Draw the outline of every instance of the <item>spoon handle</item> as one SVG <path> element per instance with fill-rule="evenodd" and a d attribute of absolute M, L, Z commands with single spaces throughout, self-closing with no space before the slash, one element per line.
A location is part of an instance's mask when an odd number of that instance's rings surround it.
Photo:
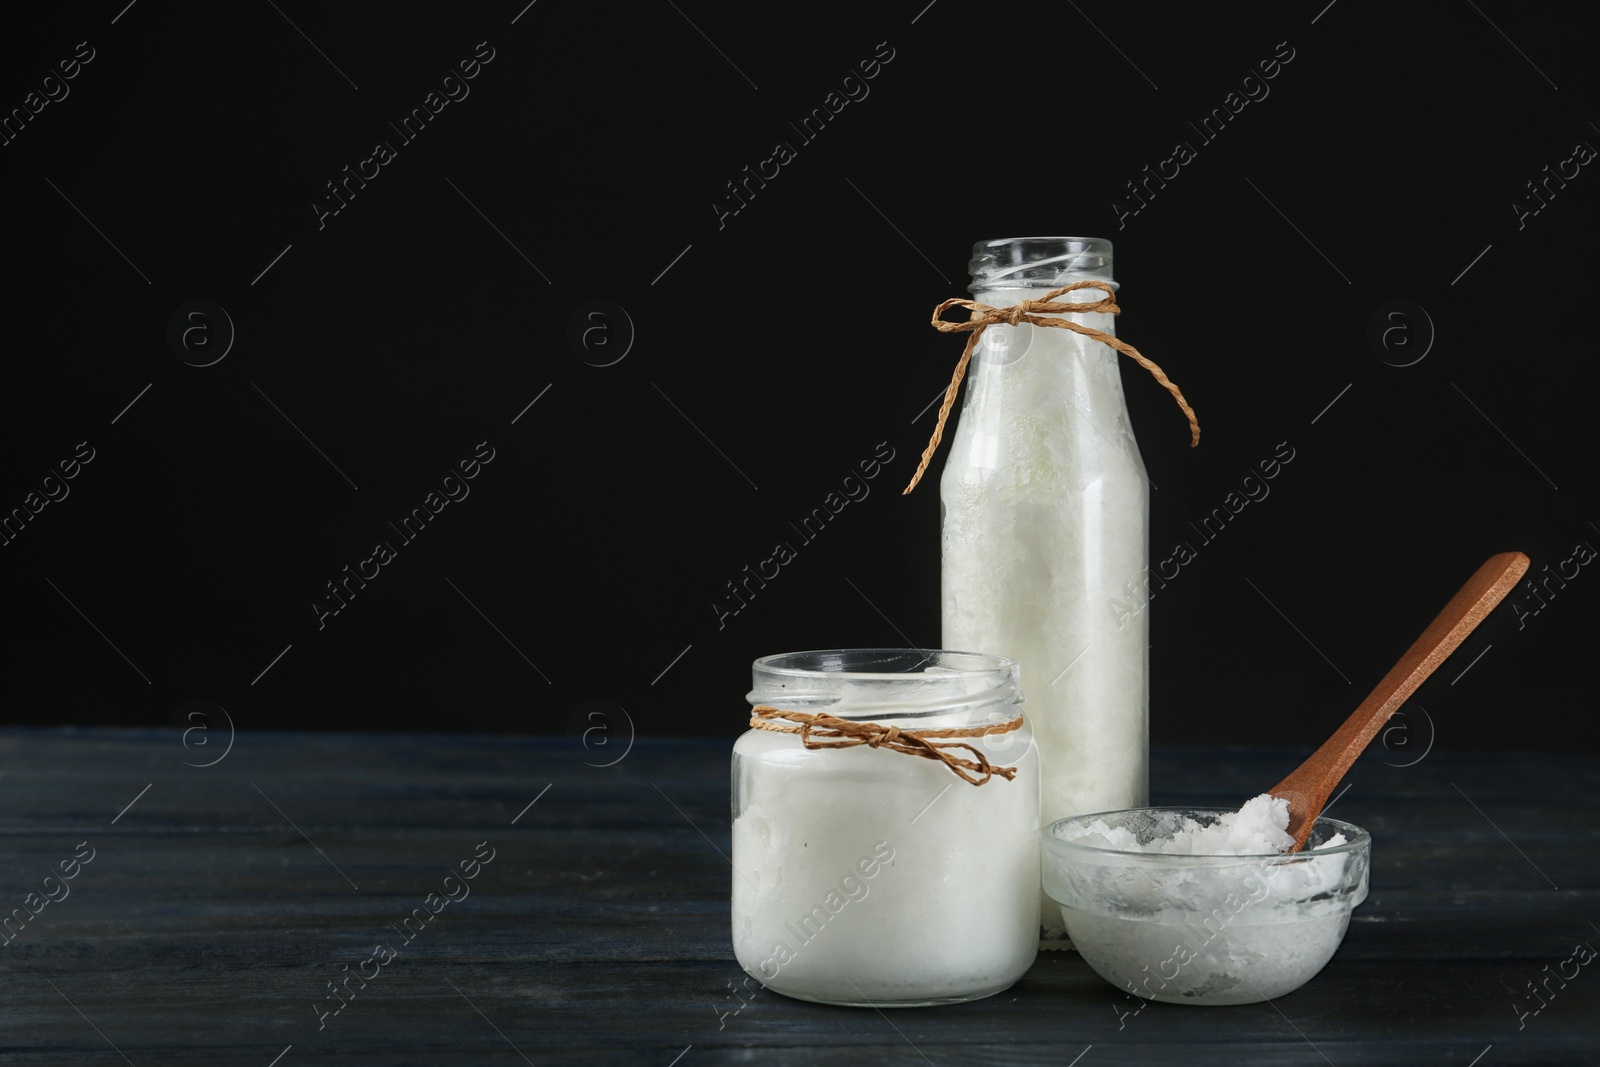
<path fill-rule="evenodd" d="M 1296 851 L 1303 847 L 1312 823 L 1341 779 L 1387 720 L 1462 642 L 1518 582 L 1529 567 L 1529 558 L 1519 551 L 1493 555 L 1471 577 L 1340 728 L 1298 768 L 1269 792 L 1290 801 L 1291 822 L 1287 831 L 1297 838 Z"/>

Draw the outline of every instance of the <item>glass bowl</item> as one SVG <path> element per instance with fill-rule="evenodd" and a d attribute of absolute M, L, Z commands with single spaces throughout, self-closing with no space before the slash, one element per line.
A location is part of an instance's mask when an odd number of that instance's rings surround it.
<path fill-rule="evenodd" d="M 1076 816 L 1056 821 L 1042 831 L 1043 891 L 1058 905 L 1074 946 L 1097 973 L 1114 985 L 1145 998 L 1171 1003 L 1212 1005 L 1252 1003 L 1273 999 L 1300 987 L 1323 968 L 1341 943 L 1353 908 L 1367 897 L 1371 839 L 1369 833 L 1349 823 L 1318 818 L 1303 852 L 1260 855 L 1189 855 L 1124 851 L 1064 839 L 1099 820 L 1132 833 L 1141 845 L 1170 836 L 1189 819 L 1207 826 L 1228 812 L 1222 809 L 1140 808 Z M 1318 848 L 1336 834 L 1344 834 L 1345 844 Z"/>

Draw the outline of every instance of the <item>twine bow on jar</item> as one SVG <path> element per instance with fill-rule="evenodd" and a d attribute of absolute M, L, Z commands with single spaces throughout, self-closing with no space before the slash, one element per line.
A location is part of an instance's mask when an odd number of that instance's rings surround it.
<path fill-rule="evenodd" d="M 929 739 L 972 738 L 1015 731 L 1023 725 L 1022 717 L 982 727 L 926 730 L 903 730 L 897 726 L 843 719 L 829 714 L 782 711 L 769 705 L 756 705 L 748 725 L 755 729 L 798 734 L 806 749 L 845 748 L 866 745 L 942 762 L 965 781 L 979 787 L 995 776 L 1013 780 L 1017 768 L 995 766 L 973 745 L 962 742 L 937 743 Z M 966 749 L 974 759 L 961 758 L 950 750 Z M 771 721 L 781 718 L 792 722 L 782 723 Z M 968 772 L 981 772 L 981 779 Z"/>
<path fill-rule="evenodd" d="M 1199 445 L 1200 429 L 1195 413 L 1180 390 L 1154 362 L 1143 356 L 1132 346 L 1105 332 L 1058 317 L 1065 314 L 1120 313 L 1113 287 L 1104 281 L 1081 281 L 1049 291 L 1042 299 L 1022 301 L 1010 307 L 999 308 L 969 299 L 955 298 L 944 301 L 933 310 L 932 326 L 943 333 L 968 332 L 969 336 L 941 405 L 932 435 L 915 472 L 903 493 L 910 493 L 919 482 L 941 441 L 944 428 L 974 350 L 988 326 L 1001 324 L 1015 326 L 1025 323 L 1041 327 L 1065 329 L 1099 341 L 1128 356 L 1149 372 L 1174 398 L 1188 420 L 1191 432 L 1191 447 Z M 1099 289 L 1105 295 L 1098 301 L 1077 303 L 1055 299 L 1070 292 L 1087 288 Z M 970 320 L 963 322 L 948 322 L 941 317 L 952 306 L 969 310 Z"/>

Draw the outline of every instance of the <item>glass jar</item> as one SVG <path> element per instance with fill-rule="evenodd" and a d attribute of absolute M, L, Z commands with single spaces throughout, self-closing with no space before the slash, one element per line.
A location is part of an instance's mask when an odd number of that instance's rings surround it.
<path fill-rule="evenodd" d="M 957 648 L 977 648 L 1016 660 L 1031 683 L 1028 717 L 1040 751 L 1042 808 L 1046 822 L 1077 814 L 1145 806 L 1148 801 L 1148 619 L 1145 590 L 1148 532 L 1148 482 L 1125 404 L 1116 350 L 1072 331 L 1024 324 L 988 326 L 974 352 L 964 401 L 942 477 L 942 644 Z M 970 264 L 974 299 L 1005 308 L 1077 281 L 1113 282 L 1111 242 L 1092 238 L 1020 238 L 979 242 Z M 1065 937 L 1059 911 L 1046 900 L 1040 930 L 1047 940 Z M 1114 336 L 1115 316 L 1103 312 L 1063 317 Z M 1101 301 L 1104 292 L 1089 287 L 1057 299 L 1074 302 Z"/>
<path fill-rule="evenodd" d="M 1036 956 L 1039 901 L 1039 802 L 1037 756 L 1026 726 L 975 737 L 978 730 L 1021 720 L 1017 664 L 997 656 L 921 649 L 863 649 L 799 652 L 755 660 L 750 704 L 808 716 L 823 713 L 851 723 L 872 723 L 905 731 L 958 730 L 970 736 L 929 739 L 936 744 L 972 746 L 996 768 L 1015 768 L 1013 779 L 996 774 L 979 786 L 960 778 L 946 763 L 886 747 L 808 748 L 796 733 L 752 728 L 735 743 L 732 760 L 732 936 L 738 963 L 769 990 L 805 1000 L 855 1006 L 923 1006 L 967 1001 L 999 993 L 1023 975 Z M 776 717 L 768 727 L 796 729 L 801 720 Z M 954 747 L 949 754 L 975 761 L 975 753 Z"/>

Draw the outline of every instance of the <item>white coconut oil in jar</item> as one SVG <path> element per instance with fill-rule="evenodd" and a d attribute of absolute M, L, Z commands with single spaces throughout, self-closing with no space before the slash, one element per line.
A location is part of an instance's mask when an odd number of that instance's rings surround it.
<path fill-rule="evenodd" d="M 1024 974 L 1037 954 L 1039 896 L 1039 804 L 1037 755 L 1021 717 L 1016 664 L 997 656 L 935 650 L 854 649 L 772 655 L 756 661 L 750 704 L 780 712 L 736 741 L 732 762 L 732 938 L 738 963 L 769 990 L 801 999 L 841 1005 L 918 1006 L 968 1001 L 1001 992 Z M 975 764 L 978 753 L 996 773 L 968 769 L 964 779 L 943 761 L 865 743 L 843 748 L 807 748 L 783 714 L 818 715 L 912 732 L 956 730 L 966 736 L 930 738 L 955 757 Z"/>

